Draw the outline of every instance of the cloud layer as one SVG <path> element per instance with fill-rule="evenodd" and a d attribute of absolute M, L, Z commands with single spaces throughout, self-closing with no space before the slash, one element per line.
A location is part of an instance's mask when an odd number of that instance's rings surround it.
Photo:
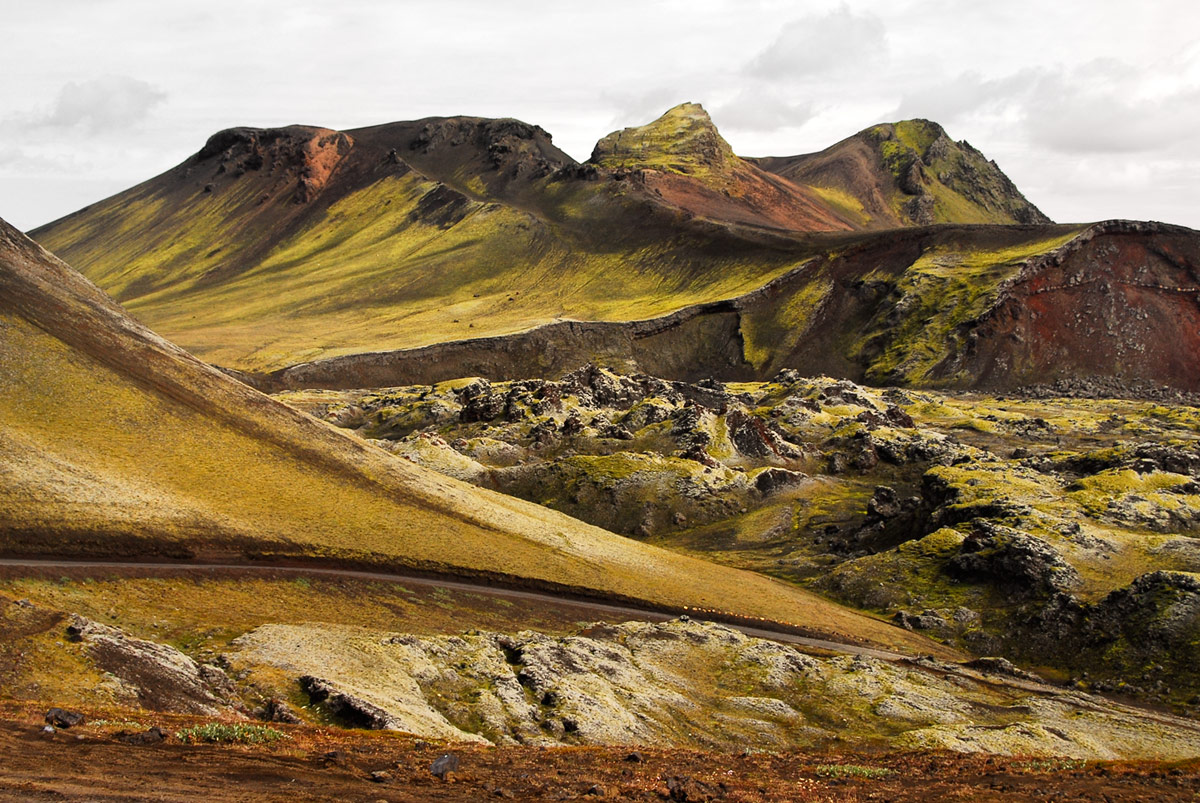
<path fill-rule="evenodd" d="M 1200 121 L 1200 45 L 1193 36 L 1199 14 L 1190 0 L 1161 0 L 1134 10 L 1119 0 L 1014 0 L 996 5 L 949 0 L 612 0 L 600 7 L 536 0 L 448 0 L 437 5 L 350 0 L 334 5 L 311 0 L 256 4 L 211 0 L 201 5 L 153 3 L 149 0 L 66 1 L 54 4 L 15 4 L 6 15 L 6 46 L 0 53 L 0 155 L 0 215 L 28 228 L 95 200 L 96 187 L 129 186 L 186 158 L 215 130 L 234 125 L 275 125 L 300 122 L 345 128 L 437 114 L 511 115 L 543 125 L 572 156 L 587 158 L 596 139 L 618 127 L 645 123 L 679 101 L 702 101 L 736 151 L 750 155 L 815 151 L 877 122 L 910 117 L 933 118 L 995 159 L 1031 199 L 1057 220 L 1085 220 L 1117 216 L 1165 219 L 1200 227 L 1193 187 L 1200 178 L 1200 162 L 1188 140 Z"/>

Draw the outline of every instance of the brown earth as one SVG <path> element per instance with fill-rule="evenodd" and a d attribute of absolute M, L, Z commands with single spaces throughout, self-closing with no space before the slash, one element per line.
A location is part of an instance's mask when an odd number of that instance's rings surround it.
<path fill-rule="evenodd" d="M 290 737 L 267 746 L 185 744 L 172 734 L 206 719 L 153 715 L 133 723 L 89 724 L 51 734 L 42 731 L 42 710 L 9 708 L 0 722 L 0 800 L 186 800 L 235 801 L 258 800 L 475 801 L 492 798 L 521 800 L 734 801 L 1005 801 L 1031 800 L 1092 801 L 1195 800 L 1200 788 L 1200 768 L 1195 761 L 1178 764 L 1013 759 L 936 752 L 898 753 L 791 752 L 734 754 L 648 748 L 495 748 L 427 743 L 405 735 L 281 725 L 275 727 Z M 132 746 L 119 740 L 118 734 L 141 732 L 156 724 L 169 734 L 165 743 Z M 430 765 L 447 752 L 459 757 L 459 769 L 442 780 L 430 774 Z M 105 712 L 88 712 L 93 720 Z"/>

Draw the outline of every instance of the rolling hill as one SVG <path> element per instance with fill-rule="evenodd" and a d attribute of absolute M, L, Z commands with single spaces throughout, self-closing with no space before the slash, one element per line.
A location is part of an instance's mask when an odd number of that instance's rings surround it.
<path fill-rule="evenodd" d="M 488 578 L 671 606 L 689 605 L 738 611 L 905 649 L 928 651 L 932 644 L 784 584 L 636 543 L 541 507 L 453 481 L 400 460 L 256 392 L 200 362 L 130 319 L 94 286 L 11 227 L 0 222 L 0 505 L 0 550 L 8 555 L 209 557 L 257 555 L 388 566 Z"/>

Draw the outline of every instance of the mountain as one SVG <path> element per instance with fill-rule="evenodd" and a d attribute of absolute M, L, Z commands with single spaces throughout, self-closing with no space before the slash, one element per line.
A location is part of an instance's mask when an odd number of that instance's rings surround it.
<path fill-rule="evenodd" d="M 108 558 L 270 556 L 434 571 L 671 606 L 700 606 L 792 622 L 811 629 L 921 651 L 932 649 L 928 642 L 784 584 L 634 542 L 538 506 L 466 485 L 412 465 L 256 392 L 200 362 L 129 318 L 94 286 L 5 223 L 0 223 L 0 456 L 0 550 L 7 555 L 88 556 Z"/>
<path fill-rule="evenodd" d="M 758 168 L 750 161 L 738 157 L 717 130 L 706 111 L 699 104 L 687 103 L 674 107 L 649 125 L 612 132 L 598 142 L 588 163 L 613 171 L 615 176 L 628 177 L 643 196 L 676 209 L 687 216 L 739 224 L 798 231 L 833 231 L 854 229 L 853 223 L 810 189 Z"/>
<path fill-rule="evenodd" d="M 216 134 L 192 157 L 166 173 L 33 232 L 35 238 L 83 272 L 147 324 L 211 363 L 246 371 L 270 371 L 313 360 L 520 332 L 557 321 L 628 321 L 661 317 L 692 305 L 733 299 L 764 286 L 826 247 L 812 232 L 848 232 L 868 224 L 855 208 L 874 208 L 870 197 L 851 202 L 818 183 L 811 188 L 735 155 L 699 105 L 683 104 L 647 126 L 615 132 L 600 140 L 590 162 L 579 164 L 557 149 L 543 129 L 514 120 L 435 118 L 341 132 L 299 125 L 280 129 L 233 129 Z M 978 220 L 986 214 L 962 200 L 963 220 Z"/>
<path fill-rule="evenodd" d="M 884 228 L 941 223 L 1046 224 L 1052 221 L 1026 199 L 996 164 L 965 141 L 954 142 L 936 122 L 918 119 L 874 126 L 848 138 L 819 153 L 788 157 L 771 157 L 754 160 L 760 167 L 814 190 L 851 219 L 858 228 Z"/>

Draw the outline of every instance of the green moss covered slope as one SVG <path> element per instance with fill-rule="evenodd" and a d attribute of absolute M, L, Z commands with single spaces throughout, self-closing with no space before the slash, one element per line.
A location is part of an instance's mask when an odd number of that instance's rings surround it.
<path fill-rule="evenodd" d="M 699 104 L 681 104 L 647 125 L 613 133 L 600 140 L 590 161 L 581 165 L 556 148 L 544 130 L 516 120 L 433 118 L 341 132 L 306 126 L 222 131 L 175 169 L 33 232 L 35 238 L 109 292 L 136 317 L 210 363 L 248 371 L 268 371 L 323 358 L 514 333 L 560 320 L 629 321 L 665 315 L 690 305 L 735 298 L 762 286 L 826 249 L 810 234 L 878 227 L 873 197 L 859 187 L 791 177 L 735 155 Z M 943 194 L 934 184 L 939 222 L 1012 221 L 1014 217 L 980 212 L 972 197 Z M 926 172 L 957 156 L 900 125 L 889 141 L 931 160 Z M 888 219 L 890 226 L 925 221 L 911 217 Z M 862 173 L 873 187 L 875 168 Z"/>

